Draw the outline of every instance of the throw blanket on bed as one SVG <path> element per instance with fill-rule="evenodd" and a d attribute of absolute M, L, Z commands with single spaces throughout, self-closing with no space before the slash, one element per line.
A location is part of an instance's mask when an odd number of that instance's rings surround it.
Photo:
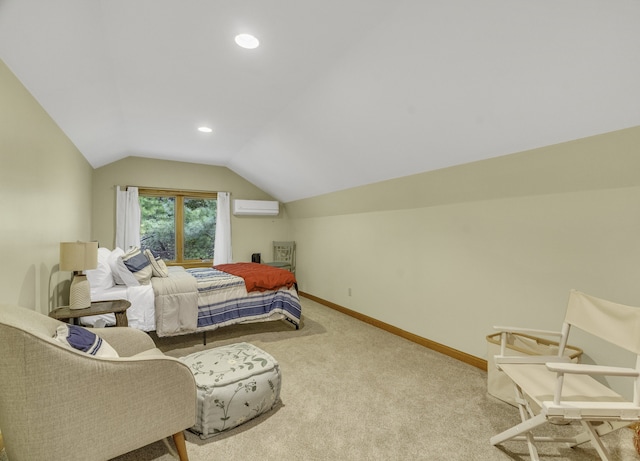
<path fill-rule="evenodd" d="M 196 278 L 197 286 L 200 293 L 213 291 L 238 286 L 244 286 L 244 280 L 240 277 L 235 276 L 226 272 L 210 268 L 193 268 L 186 271 Z"/>
<path fill-rule="evenodd" d="M 275 290 L 282 287 L 290 288 L 294 286 L 296 282 L 294 274 L 286 270 L 262 264 L 254 263 L 234 263 L 213 266 L 215 269 L 244 278 L 244 280 L 247 292 L 258 291 Z"/>
<path fill-rule="evenodd" d="M 198 296 L 196 279 L 189 274 L 181 267 L 169 267 L 169 277 L 151 277 L 155 298 L 156 330 L 159 336 L 169 336 L 188 333 L 195 331 L 197 324 Z"/>

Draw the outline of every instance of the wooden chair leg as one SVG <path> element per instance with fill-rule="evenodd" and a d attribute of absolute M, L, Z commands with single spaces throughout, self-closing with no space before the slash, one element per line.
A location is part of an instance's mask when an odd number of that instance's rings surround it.
<path fill-rule="evenodd" d="M 176 447 L 179 458 L 180 461 L 189 461 L 187 452 L 185 438 L 184 433 L 185 432 L 181 431 L 173 435 L 173 440 Z"/>

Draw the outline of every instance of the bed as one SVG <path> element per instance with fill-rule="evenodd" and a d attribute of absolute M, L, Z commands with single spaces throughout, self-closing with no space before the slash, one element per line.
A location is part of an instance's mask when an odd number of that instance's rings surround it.
<path fill-rule="evenodd" d="M 199 331 L 208 331 L 233 324 L 286 319 L 297 328 L 300 322 L 301 308 L 295 284 L 295 277 L 290 272 L 257 263 L 238 263 L 210 268 L 184 269 L 180 267 L 171 267 L 167 278 L 152 277 L 152 282 L 155 298 L 156 330 L 158 336 L 171 336 Z M 260 282 L 256 282 L 256 277 L 261 277 Z"/>
<path fill-rule="evenodd" d="M 221 327 L 237 324 L 281 320 L 285 320 L 297 329 L 300 325 L 301 309 L 294 274 L 284 270 L 256 263 L 237 263 L 207 268 L 186 269 L 178 266 L 169 266 L 163 276 L 149 276 L 148 281 L 139 276 L 136 284 L 129 274 L 123 274 L 122 258 L 126 255 L 121 249 L 111 250 L 100 248 L 98 252 L 98 269 L 86 272 L 91 286 L 91 300 L 128 299 L 132 305 L 127 311 L 129 326 L 148 332 L 154 331 L 161 337 L 211 331 Z M 115 324 L 114 315 L 107 314 L 99 316 L 83 317 L 81 323 L 93 326 L 107 326 Z"/>

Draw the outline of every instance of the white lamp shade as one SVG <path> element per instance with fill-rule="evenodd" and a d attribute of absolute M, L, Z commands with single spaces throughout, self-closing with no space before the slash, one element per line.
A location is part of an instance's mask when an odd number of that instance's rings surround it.
<path fill-rule="evenodd" d="M 60 270 L 65 271 L 80 271 L 89 270 L 97 268 L 97 258 L 98 242 L 60 242 Z"/>

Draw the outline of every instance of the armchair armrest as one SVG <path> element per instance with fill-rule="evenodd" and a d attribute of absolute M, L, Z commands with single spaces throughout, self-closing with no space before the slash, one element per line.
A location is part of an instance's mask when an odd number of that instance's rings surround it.
<path fill-rule="evenodd" d="M 565 374 L 597 375 L 604 376 L 604 375 L 613 376 L 633 377 L 637 378 L 640 374 L 638 370 L 632 368 L 604 366 L 572 363 L 547 363 L 546 366 L 549 371 L 556 372 L 556 383 L 553 401 L 554 405 L 560 405 L 562 398 Z"/>
<path fill-rule="evenodd" d="M 540 352 L 546 352 L 546 354 L 540 354 L 532 353 L 526 356 L 527 349 L 520 350 L 521 354 L 508 354 L 507 351 L 511 348 L 518 350 L 516 346 L 509 341 L 510 335 L 518 336 L 522 338 L 527 338 L 537 344 L 540 343 L 547 346 L 553 343 L 551 341 L 533 336 L 532 334 L 562 337 L 562 333 L 555 331 L 525 328 L 509 326 L 493 326 L 499 332 L 500 340 L 500 353 L 494 356 L 496 366 L 500 369 L 500 364 L 544 364 L 548 362 L 569 362 L 571 357 L 555 355 L 548 355 L 554 351 L 548 349 Z M 524 357 L 521 353 L 525 353 Z"/>
<path fill-rule="evenodd" d="M 149 335 L 143 331 L 127 327 L 112 327 L 108 328 L 95 328 L 91 330 L 110 344 L 116 351 L 120 357 L 129 357 L 156 347 L 155 344 Z"/>
<path fill-rule="evenodd" d="M 640 372 L 636 369 L 624 367 L 616 367 L 595 365 L 571 363 L 552 363 L 550 362 L 546 364 L 548 370 L 560 373 L 565 373 L 610 376 L 619 376 L 636 377 L 640 376 Z"/>
<path fill-rule="evenodd" d="M 558 331 L 535 329 L 524 328 L 509 326 L 494 326 L 493 328 L 497 331 L 507 333 L 523 333 L 536 334 L 548 336 L 561 337 L 562 333 Z"/>
<path fill-rule="evenodd" d="M 505 356 L 495 355 L 494 358 L 496 364 L 505 364 L 510 363 L 519 364 L 551 364 L 560 363 L 562 364 L 571 362 L 571 358 L 566 356 L 541 356 L 543 355 L 535 356 L 536 355 L 528 356 Z"/>

